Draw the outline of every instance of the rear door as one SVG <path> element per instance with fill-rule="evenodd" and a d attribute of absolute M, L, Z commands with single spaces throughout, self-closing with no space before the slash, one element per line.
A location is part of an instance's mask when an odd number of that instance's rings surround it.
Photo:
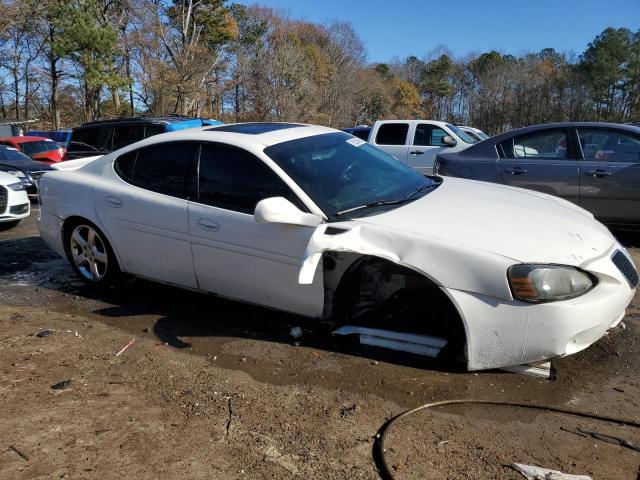
<path fill-rule="evenodd" d="M 256 204 L 261 200 L 272 197 L 285 197 L 300 208 L 306 210 L 304 205 L 278 175 L 259 158 L 242 149 L 219 143 L 203 143 L 199 161 L 197 191 L 189 205 L 189 225 L 195 270 L 200 288 L 221 295 L 314 317 L 323 314 L 323 275 L 316 275 L 312 285 L 298 284 L 298 277 L 308 243 L 315 229 L 301 226 L 257 222 L 253 216 Z"/>
<path fill-rule="evenodd" d="M 372 143 L 380 148 L 387 153 L 406 164 L 409 162 L 407 157 L 410 143 L 409 136 L 410 124 L 407 122 L 385 122 L 380 125 L 372 141 Z"/>
<path fill-rule="evenodd" d="M 418 123 L 413 134 L 412 146 L 408 149 L 407 164 L 423 175 L 431 175 L 433 172 L 433 166 L 435 158 L 438 153 L 445 153 L 448 148 L 442 139 L 451 134 L 438 126 L 425 123 Z"/>
<path fill-rule="evenodd" d="M 529 189 L 561 197 L 577 204 L 579 203 L 579 165 L 571 137 L 571 129 L 561 128 L 552 128 L 535 131 L 510 138 L 498 144 L 500 174 L 504 183 L 512 186 Z"/>
<path fill-rule="evenodd" d="M 580 205 L 591 212 L 600 220 L 611 223 L 634 224 L 640 223 L 640 136 L 625 131 L 605 128 L 577 128 L 577 134 L 580 142 L 583 158 L 580 162 Z"/>
<path fill-rule="evenodd" d="M 194 142 L 168 142 L 154 145 L 122 155 L 114 162 L 114 168 L 119 180 L 97 184 L 94 188 L 95 205 L 98 215 L 118 253 L 123 268 L 128 272 L 151 279 L 186 287 L 196 288 L 188 225 L 187 179 L 191 177 L 198 145 Z"/>

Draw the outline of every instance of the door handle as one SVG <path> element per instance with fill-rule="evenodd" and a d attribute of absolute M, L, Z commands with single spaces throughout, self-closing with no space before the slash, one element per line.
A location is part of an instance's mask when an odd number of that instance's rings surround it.
<path fill-rule="evenodd" d="M 123 200 L 118 197 L 110 195 L 105 198 L 105 202 L 111 206 L 117 208 L 121 208 L 123 205 Z"/>
<path fill-rule="evenodd" d="M 599 178 L 608 176 L 612 176 L 612 172 L 609 172 L 601 169 L 597 169 L 597 170 L 586 171 L 584 175 L 590 176 L 595 178 Z"/>
<path fill-rule="evenodd" d="M 411 151 L 410 154 L 413 155 L 423 155 L 424 153 L 424 151 Z"/>
<path fill-rule="evenodd" d="M 201 218 L 196 222 L 201 229 L 209 231 L 219 231 L 220 229 L 220 224 L 214 220 L 209 218 Z"/>
<path fill-rule="evenodd" d="M 515 167 L 517 168 L 507 169 L 504 171 L 512 175 L 518 175 L 527 173 L 527 170 L 519 167 Z"/>

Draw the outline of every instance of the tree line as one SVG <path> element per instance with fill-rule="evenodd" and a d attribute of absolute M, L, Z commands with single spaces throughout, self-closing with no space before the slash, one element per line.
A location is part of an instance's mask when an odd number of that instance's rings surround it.
<path fill-rule="evenodd" d="M 364 45 L 349 22 L 333 21 L 325 24 L 293 19 L 271 8 L 234 4 L 224 0 L 0 0 L 0 118 L 39 119 L 39 127 L 61 128 L 98 118 L 139 114 L 164 115 L 175 113 L 215 118 L 226 122 L 279 120 L 321 124 L 339 128 L 391 118 L 430 118 L 468 124 L 494 133 L 525 125 L 563 120 L 591 120 L 621 122 L 640 120 L 640 31 L 606 28 L 578 55 L 564 54 L 551 48 L 518 56 L 493 51 L 456 58 L 442 46 L 424 55 L 378 63 L 369 63 Z"/>

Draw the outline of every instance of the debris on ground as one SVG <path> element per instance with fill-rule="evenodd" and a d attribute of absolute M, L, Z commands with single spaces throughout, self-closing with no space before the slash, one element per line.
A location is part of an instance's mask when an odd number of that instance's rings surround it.
<path fill-rule="evenodd" d="M 563 473 L 559 471 L 535 466 L 516 463 L 512 464 L 513 468 L 522 474 L 523 476 L 529 480 L 592 480 L 591 476 L 581 475 L 576 475 Z"/>
<path fill-rule="evenodd" d="M 352 414 L 357 408 L 356 404 L 353 404 L 349 406 L 343 406 L 340 410 L 340 418 L 345 418 Z"/>
<path fill-rule="evenodd" d="M 122 349 L 115 354 L 115 357 L 118 357 L 128 349 L 135 341 L 135 339 L 132 339 L 129 343 L 125 345 Z"/>
<path fill-rule="evenodd" d="M 581 427 L 571 428 L 565 427 L 561 427 L 561 429 L 567 432 L 575 434 L 584 437 L 590 437 L 604 442 L 609 443 L 631 449 L 637 452 L 640 452 L 640 447 L 629 441 L 623 438 L 598 432 L 582 429 Z"/>
<path fill-rule="evenodd" d="M 28 456 L 23 453 L 14 446 L 10 444 L 9 449 L 11 450 L 23 459 L 23 460 L 28 461 L 30 461 L 29 460 Z"/>
<path fill-rule="evenodd" d="M 303 336 L 303 332 L 301 328 L 302 327 L 297 326 L 296 327 L 292 327 L 289 332 L 290 336 L 295 339 L 298 339 L 302 337 Z"/>
<path fill-rule="evenodd" d="M 46 329 L 35 334 L 36 337 L 43 338 L 49 336 L 54 333 L 54 330 Z"/>
<path fill-rule="evenodd" d="M 62 381 L 57 383 L 51 386 L 52 389 L 56 390 L 60 390 L 68 388 L 71 385 L 72 381 L 72 380 L 64 380 Z"/>

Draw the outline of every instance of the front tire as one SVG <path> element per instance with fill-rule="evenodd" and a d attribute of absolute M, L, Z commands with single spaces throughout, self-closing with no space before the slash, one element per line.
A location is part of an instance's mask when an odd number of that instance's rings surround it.
<path fill-rule="evenodd" d="M 116 285 L 120 281 L 122 274 L 117 263 L 115 255 L 104 234 L 91 222 L 85 220 L 81 220 L 71 224 L 65 230 L 65 248 L 69 262 L 76 273 L 84 283 L 94 286 L 109 286 Z"/>

